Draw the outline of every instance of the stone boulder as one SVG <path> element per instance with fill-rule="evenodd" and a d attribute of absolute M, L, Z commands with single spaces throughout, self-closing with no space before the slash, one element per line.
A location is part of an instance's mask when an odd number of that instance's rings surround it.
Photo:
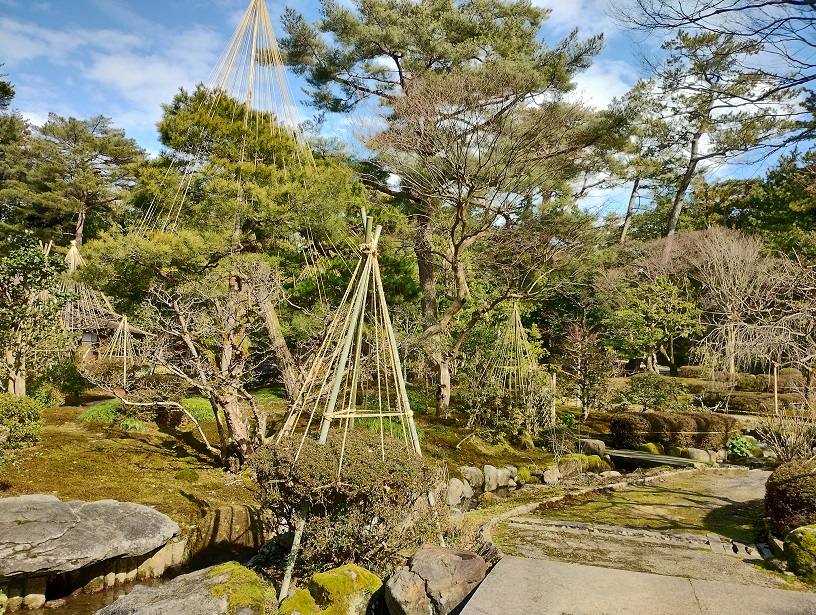
<path fill-rule="evenodd" d="M 487 492 L 495 491 L 498 486 L 498 472 L 497 468 L 491 465 L 484 465 L 484 491 Z"/>
<path fill-rule="evenodd" d="M 408 566 L 399 568 L 386 583 L 385 596 L 390 615 L 446 615 L 456 608 L 484 578 L 487 572 L 487 565 L 484 559 L 477 554 L 466 552 L 460 552 L 434 546 L 425 546 L 410 559 Z"/>
<path fill-rule="evenodd" d="M 541 478 L 542 482 L 550 486 L 558 484 L 560 480 L 561 476 L 558 465 L 556 464 L 552 464 L 545 469 Z"/>
<path fill-rule="evenodd" d="M 810 581 L 816 581 L 816 525 L 809 525 L 794 529 L 785 536 L 784 543 L 784 553 L 790 569 L 797 574 Z"/>
<path fill-rule="evenodd" d="M 160 548 L 179 532 L 179 526 L 167 516 L 147 506 L 108 500 L 85 503 L 80 501 L 64 502 L 51 495 L 28 495 L 0 499 L 0 577 L 13 578 L 24 575 L 53 574 L 72 571 L 115 558 L 141 556 Z"/>
<path fill-rule="evenodd" d="M 461 476 L 470 484 L 473 489 L 480 489 L 484 483 L 484 477 L 482 472 L 479 468 L 467 466 L 463 466 L 459 468 Z"/>
<path fill-rule="evenodd" d="M 510 473 L 510 477 L 512 480 L 516 480 L 518 475 L 518 469 L 516 466 L 510 465 L 505 465 L 505 467 Z"/>
<path fill-rule="evenodd" d="M 602 440 L 594 439 L 580 439 L 578 443 L 578 451 L 586 455 L 596 455 L 603 458 L 605 454 L 605 444 Z"/>
<path fill-rule="evenodd" d="M 313 575 L 308 585 L 308 590 L 318 606 L 325 610 L 329 608 L 332 615 L 365 615 L 370 601 L 375 592 L 382 586 L 382 581 L 374 574 L 354 564 L 348 564 L 335 569 Z"/>
<path fill-rule="evenodd" d="M 98 611 L 96 615 L 165 615 L 169 613 L 177 615 L 260 615 L 265 612 L 265 603 L 275 601 L 266 591 L 260 580 L 254 572 L 233 561 L 180 576 L 165 584 L 153 587 L 137 586 L 129 593 L 108 606 Z"/>
<path fill-rule="evenodd" d="M 716 461 L 716 456 L 712 456 L 711 452 L 706 450 L 690 447 L 687 451 L 688 458 L 694 461 L 704 462 L 707 463 L 711 463 Z"/>
<path fill-rule="evenodd" d="M 608 470 L 610 471 L 605 471 L 600 473 L 600 476 L 606 479 L 617 478 L 622 476 L 621 472 L 620 472 L 613 470 Z"/>
<path fill-rule="evenodd" d="M 453 507 L 457 506 L 461 503 L 465 489 L 463 481 L 454 477 L 449 480 L 446 492 L 446 501 L 447 505 Z"/>
<path fill-rule="evenodd" d="M 463 483 L 464 487 L 463 494 L 463 499 L 468 500 L 472 499 L 474 495 L 474 490 L 468 481 L 464 479 Z"/>
<path fill-rule="evenodd" d="M 511 477 L 510 471 L 506 468 L 501 468 L 497 470 L 497 486 L 501 488 L 507 487 Z"/>

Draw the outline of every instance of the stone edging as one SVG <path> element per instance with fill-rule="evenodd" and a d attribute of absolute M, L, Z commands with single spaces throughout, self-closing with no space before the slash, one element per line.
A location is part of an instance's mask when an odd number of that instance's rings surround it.
<path fill-rule="evenodd" d="M 685 469 L 657 474 L 619 482 L 593 486 L 542 500 L 522 505 L 493 517 L 483 524 L 480 529 L 480 534 L 483 545 L 492 545 L 492 551 L 496 554 L 492 559 L 501 559 L 505 554 L 492 540 L 492 535 L 491 531 L 496 524 L 512 517 L 530 513 L 543 504 L 560 501 L 568 496 L 578 496 L 597 491 L 609 489 L 616 490 L 640 483 L 647 484 L 659 478 L 672 477 L 701 472 L 741 472 L 747 468 L 727 466 L 725 467 L 706 467 Z"/>

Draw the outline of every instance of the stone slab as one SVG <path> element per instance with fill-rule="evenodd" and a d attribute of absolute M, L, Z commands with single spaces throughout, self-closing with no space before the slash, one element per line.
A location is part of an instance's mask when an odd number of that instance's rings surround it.
<path fill-rule="evenodd" d="M 0 577 L 12 578 L 23 575 L 69 572 L 115 558 L 141 556 L 159 548 L 180 531 L 179 526 L 165 515 L 147 506 L 110 500 L 91 502 L 62 502 L 56 497 L 45 495 L 29 495 L 9 498 L 0 498 Z"/>
<path fill-rule="evenodd" d="M 816 611 L 816 594 L 796 591 L 775 589 L 695 579 L 690 581 L 700 606 L 699 612 L 703 615 L 744 615 L 748 612 L 752 615 L 813 615 Z"/>
<path fill-rule="evenodd" d="M 509 613 L 523 613 L 527 615 L 660 615 L 743 615 L 747 612 L 753 615 L 813 615 L 816 611 L 816 594 L 751 586 L 715 581 L 707 581 L 626 571 L 568 563 L 506 556 L 491 571 L 462 611 L 460 615 L 503 615 Z"/>

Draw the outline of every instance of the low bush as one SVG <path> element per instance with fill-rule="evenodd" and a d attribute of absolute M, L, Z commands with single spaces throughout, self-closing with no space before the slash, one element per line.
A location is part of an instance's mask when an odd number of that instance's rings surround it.
<path fill-rule="evenodd" d="M 414 550 L 423 543 L 438 541 L 438 519 L 445 517 L 429 507 L 427 500 L 428 489 L 440 482 L 441 475 L 423 459 L 405 447 L 404 443 L 386 436 L 387 456 L 382 460 L 379 434 L 366 430 L 349 431 L 343 453 L 341 433 L 331 434 L 323 447 L 308 437 L 295 461 L 301 438 L 289 438 L 274 446 L 265 446 L 251 457 L 249 463 L 256 475 L 260 490 L 260 502 L 274 528 L 293 528 L 299 515 L 308 515 L 297 565 L 300 573 L 326 569 L 345 563 L 353 562 L 383 576 L 404 560 L 404 552 Z M 342 470 L 337 477 L 342 453 Z"/>
<path fill-rule="evenodd" d="M 650 424 L 641 413 L 629 413 L 627 412 L 615 417 L 610 423 L 611 441 L 613 448 L 626 449 L 635 449 L 648 440 L 650 431 Z"/>
<path fill-rule="evenodd" d="M 737 391 L 750 392 L 761 392 L 765 390 L 765 385 L 761 378 L 757 378 L 757 376 L 750 374 L 745 374 L 741 373 L 738 376 L 735 388 Z"/>
<path fill-rule="evenodd" d="M 790 531 L 798 527 L 816 523 L 816 460 L 796 460 L 781 464 L 771 475 L 766 484 L 765 507 L 770 523 L 772 533 L 781 539 Z"/>
<path fill-rule="evenodd" d="M 751 457 L 757 444 L 754 438 L 740 434 L 732 437 L 727 441 L 725 446 L 728 456 L 732 458 L 745 459 Z"/>
<path fill-rule="evenodd" d="M 736 420 L 728 416 L 706 413 L 680 413 L 650 412 L 636 413 L 632 412 L 619 415 L 612 420 L 610 426 L 612 445 L 617 448 L 625 448 L 634 449 L 649 442 L 660 444 L 666 449 L 670 447 L 685 448 L 691 447 L 717 450 L 723 447 L 728 439 L 739 432 L 739 425 Z"/>
<path fill-rule="evenodd" d="M 61 406 L 65 403 L 65 398 L 57 387 L 50 383 L 46 382 L 42 382 L 30 391 L 28 392 L 28 396 L 40 403 L 43 408 L 52 408 Z"/>
<path fill-rule="evenodd" d="M 121 403 L 119 399 L 108 399 L 90 406 L 79 415 L 78 420 L 85 422 L 97 422 L 111 424 L 115 422 L 118 410 Z"/>
<path fill-rule="evenodd" d="M 678 375 L 683 378 L 704 379 L 710 379 L 712 372 L 711 368 L 706 366 L 689 365 L 680 367 L 678 371 Z"/>
<path fill-rule="evenodd" d="M 6 428 L 1 430 L 5 435 L 5 442 L 0 444 L 0 448 L 20 448 L 31 445 L 37 442 L 43 426 L 42 417 L 43 406 L 37 401 L 29 397 L 12 395 L 7 393 L 0 393 L 0 427 Z"/>
<path fill-rule="evenodd" d="M 631 377 L 628 381 L 626 389 L 619 391 L 620 401 L 628 405 L 640 405 L 644 411 L 653 410 L 687 410 L 690 404 L 685 386 L 675 379 L 661 376 L 652 372 L 645 372 Z"/>

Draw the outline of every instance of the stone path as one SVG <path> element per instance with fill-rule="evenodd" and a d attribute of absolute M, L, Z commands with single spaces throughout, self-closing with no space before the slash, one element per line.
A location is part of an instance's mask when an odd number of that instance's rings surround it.
<path fill-rule="evenodd" d="M 580 565 L 576 564 L 505 556 L 493 569 L 462 610 L 460 615 L 497 615 L 514 614 L 537 615 L 702 615 L 812 615 L 816 612 L 816 594 L 750 586 L 741 584 L 666 576 Z"/>
<path fill-rule="evenodd" d="M 648 499 L 627 503 L 626 490 L 619 491 L 609 506 L 620 525 L 570 521 L 571 508 L 562 509 L 556 514 L 547 510 L 512 518 L 494 530 L 494 541 L 508 554 L 539 559 L 550 559 L 643 572 L 708 580 L 733 582 L 768 587 L 790 587 L 790 582 L 785 577 L 770 573 L 756 564 L 772 555 L 767 545 L 751 543 L 717 535 L 702 525 L 697 517 L 727 508 L 738 511 L 742 505 L 763 498 L 768 472 L 738 470 L 718 472 L 708 471 L 676 478 L 661 479 Z M 559 520 L 547 519 L 548 512 Z M 697 514 L 689 516 L 691 507 Z M 667 528 L 655 531 L 654 526 Z M 667 501 L 661 503 L 664 493 Z"/>
<path fill-rule="evenodd" d="M 461 615 L 502 615 L 509 612 L 539 615 L 724 615 L 749 613 L 776 615 L 816 615 L 816 593 L 796 579 L 767 571 L 761 566 L 763 558 L 772 557 L 769 546 L 726 538 L 706 529 L 712 511 L 742 511 L 763 497 L 768 471 L 735 470 L 731 471 L 708 471 L 661 479 L 648 498 L 638 498 L 623 489 L 610 496 L 599 496 L 582 514 L 603 515 L 612 522 L 594 522 L 597 516 L 578 520 L 580 503 L 573 507 L 515 516 L 494 528 L 494 541 L 508 554 L 494 568 L 463 610 Z"/>

